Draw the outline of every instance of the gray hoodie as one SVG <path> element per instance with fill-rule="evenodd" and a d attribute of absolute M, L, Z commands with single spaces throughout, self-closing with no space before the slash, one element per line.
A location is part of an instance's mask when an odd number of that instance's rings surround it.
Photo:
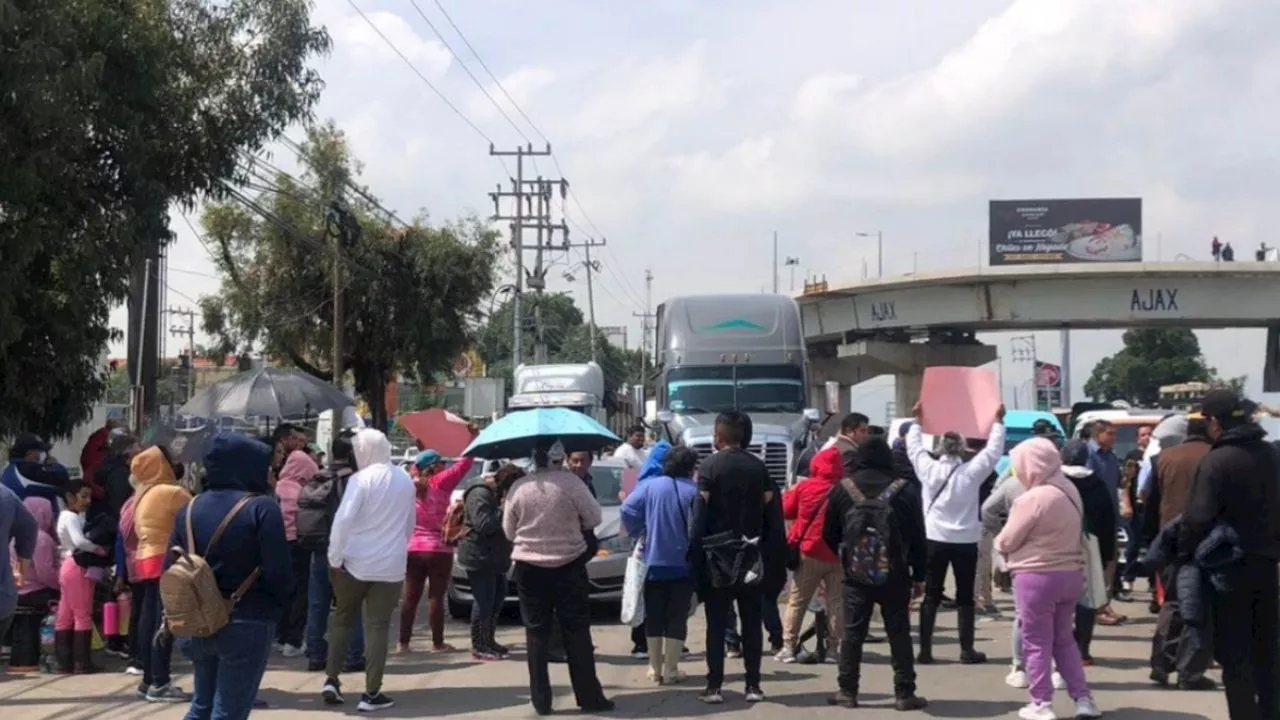
<path fill-rule="evenodd" d="M 983 533 L 993 537 L 999 533 L 1004 525 L 1012 505 L 1026 490 L 1013 474 L 1011 464 L 981 507 L 980 516 Z"/>

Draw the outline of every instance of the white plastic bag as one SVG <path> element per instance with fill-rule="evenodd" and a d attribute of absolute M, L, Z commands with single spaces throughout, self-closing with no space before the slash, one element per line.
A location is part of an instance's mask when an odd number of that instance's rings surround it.
<path fill-rule="evenodd" d="M 647 574 L 647 564 L 644 559 L 644 551 L 639 542 L 628 559 L 625 570 L 620 621 L 634 628 L 643 624 L 645 618 L 644 601 L 644 584 Z"/>
<path fill-rule="evenodd" d="M 1098 539 L 1093 535 L 1086 532 L 1083 536 L 1082 543 L 1086 561 L 1085 568 L 1085 590 L 1079 603 L 1089 608 L 1098 609 L 1106 606 L 1108 602 L 1108 595 L 1105 577 L 1104 565 L 1101 559 Z"/>

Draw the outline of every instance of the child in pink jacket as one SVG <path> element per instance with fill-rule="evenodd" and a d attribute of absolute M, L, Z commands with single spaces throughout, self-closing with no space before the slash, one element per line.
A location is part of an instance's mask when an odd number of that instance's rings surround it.
<path fill-rule="evenodd" d="M 308 590 L 312 552 L 297 545 L 297 535 L 298 499 L 303 487 L 319 472 L 319 467 L 306 451 L 296 450 L 289 454 L 279 473 L 275 491 L 280 504 L 284 522 L 286 538 L 290 544 L 290 551 L 296 590 L 292 604 L 277 626 L 277 644 L 285 657 L 297 657 L 303 653 L 303 639 L 305 634 L 308 599 Z"/>

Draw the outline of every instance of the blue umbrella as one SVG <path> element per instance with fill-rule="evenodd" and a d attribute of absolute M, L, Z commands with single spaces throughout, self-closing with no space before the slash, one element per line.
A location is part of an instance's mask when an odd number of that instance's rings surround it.
<path fill-rule="evenodd" d="M 619 437 L 588 415 L 565 408 L 537 408 L 510 413 L 494 422 L 482 431 L 463 452 L 464 456 L 488 459 L 506 459 L 530 457 L 539 441 L 558 438 L 567 452 L 589 451 L 594 452 L 610 444 L 622 442 Z"/>

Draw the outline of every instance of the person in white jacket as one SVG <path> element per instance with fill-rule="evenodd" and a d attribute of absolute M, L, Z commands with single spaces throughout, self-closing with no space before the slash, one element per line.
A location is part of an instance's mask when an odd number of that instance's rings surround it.
<path fill-rule="evenodd" d="M 969 459 L 966 439 L 956 432 L 943 434 L 939 456 L 935 458 L 928 453 L 922 441 L 922 430 L 919 421 L 912 426 L 906 437 L 907 454 L 922 485 L 928 554 L 925 596 L 920 609 L 920 649 L 917 661 L 922 664 L 932 664 L 932 637 L 945 584 L 947 569 L 951 570 L 955 582 L 961 664 L 977 664 L 986 662 L 986 655 L 974 649 L 975 629 L 974 586 L 981 532 L 979 494 L 981 485 L 993 471 L 1003 453 L 1005 443 L 1004 408 L 1001 404 L 984 446 Z M 918 420 L 923 415 L 918 403 L 912 410 Z"/>
<path fill-rule="evenodd" d="M 357 708 L 361 713 L 391 708 L 395 703 L 380 691 L 389 647 L 391 618 L 399 602 L 407 568 L 407 547 L 415 526 L 416 494 L 414 483 L 405 470 L 392 461 L 391 446 L 383 432 L 363 428 L 351 439 L 358 471 L 350 476 L 331 527 L 328 558 L 336 609 L 329 628 L 330 636 L 323 699 L 330 706 L 344 703 L 338 676 L 346 658 L 351 632 L 363 606 L 367 660 L 365 691 Z"/>

